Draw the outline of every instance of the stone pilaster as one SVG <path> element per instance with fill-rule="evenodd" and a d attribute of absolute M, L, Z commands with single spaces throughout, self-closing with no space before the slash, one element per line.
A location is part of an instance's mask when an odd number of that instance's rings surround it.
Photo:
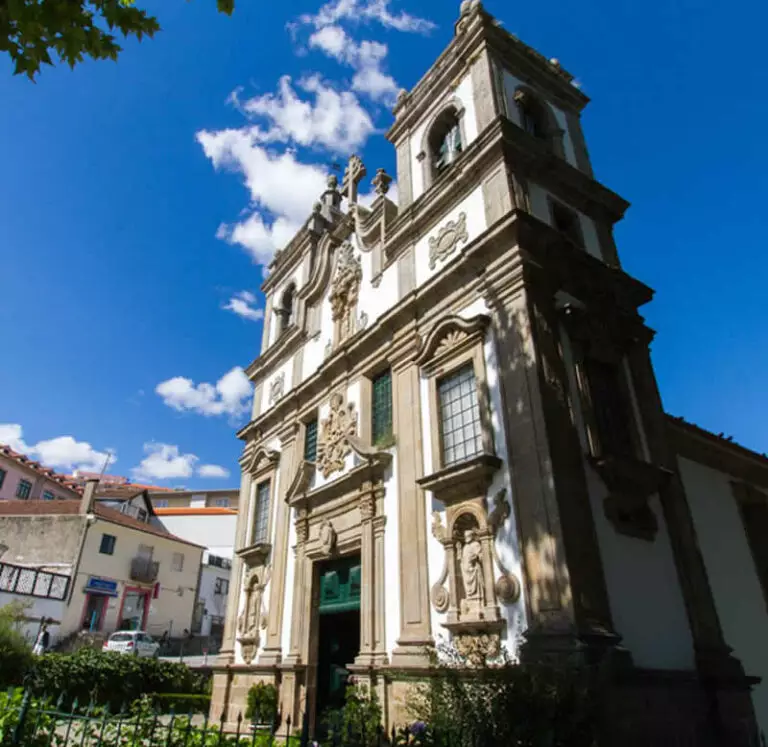
<path fill-rule="evenodd" d="M 375 592 L 374 607 L 375 620 L 374 625 L 373 660 L 374 665 L 382 665 L 387 663 L 386 636 L 386 593 L 384 544 L 385 528 L 387 520 L 387 516 L 377 516 L 372 520 L 374 545 L 374 588 Z"/>
<path fill-rule="evenodd" d="M 372 664 L 375 629 L 374 619 L 375 609 L 375 567 L 373 517 L 374 513 L 374 501 L 372 493 L 372 487 L 369 482 L 362 487 L 360 501 L 361 523 L 361 597 L 360 606 L 361 634 L 360 651 L 354 663 L 359 666 L 368 666 Z"/>
<path fill-rule="evenodd" d="M 292 424 L 281 437 L 281 446 L 279 490 L 274 498 L 275 524 L 274 542 L 271 557 L 272 571 L 271 576 L 267 633 L 264 649 L 259 659 L 259 665 L 275 665 L 282 659 L 281 642 L 284 612 L 285 586 L 289 547 L 290 509 L 285 499 L 286 494 L 294 474 L 297 428 Z"/>
<path fill-rule="evenodd" d="M 290 646 L 287 663 L 294 665 L 302 663 L 304 660 L 302 656 L 304 632 L 308 628 L 309 620 L 304 621 L 305 613 L 305 604 L 310 594 L 311 586 L 307 585 L 307 566 L 311 567 L 311 562 L 306 556 L 306 545 L 308 537 L 308 523 L 306 509 L 299 509 L 296 513 L 295 522 L 297 542 L 294 549 L 295 563 L 290 639 Z"/>
<path fill-rule="evenodd" d="M 497 117 L 498 99 L 495 89 L 495 82 L 489 55 L 487 51 L 483 50 L 474 61 L 471 68 L 471 76 L 477 128 L 479 134 Z"/>
<path fill-rule="evenodd" d="M 426 504 L 424 495 L 416 481 L 423 476 L 423 460 L 421 423 L 420 380 L 419 369 L 415 361 L 417 339 L 414 333 L 411 338 L 401 342 L 401 359 L 393 364 L 394 426 L 398 449 L 398 506 L 401 630 L 392 658 L 392 665 L 397 667 L 423 666 L 428 663 L 426 647 L 433 644 L 429 607 L 427 564 Z"/>
<path fill-rule="evenodd" d="M 230 586 L 227 601 L 225 625 L 219 659 L 227 663 L 234 662 L 235 631 L 242 585 L 243 563 L 241 558 L 235 554 L 233 558 L 230 576 Z M 241 485 L 238 504 L 238 514 L 236 526 L 235 548 L 238 549 L 244 545 L 248 527 L 248 519 L 250 512 L 252 480 L 249 472 L 243 471 L 241 475 Z"/>
<path fill-rule="evenodd" d="M 396 146 L 397 172 L 398 199 L 400 211 L 406 209 L 412 202 L 412 184 L 411 161 L 410 135 L 406 135 Z"/>

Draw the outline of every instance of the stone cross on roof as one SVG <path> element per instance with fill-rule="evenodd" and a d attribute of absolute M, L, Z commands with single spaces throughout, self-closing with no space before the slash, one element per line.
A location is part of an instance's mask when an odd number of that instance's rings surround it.
<path fill-rule="evenodd" d="M 359 156 L 353 154 L 350 158 L 344 173 L 341 194 L 346 197 L 351 205 L 357 203 L 357 191 L 359 182 L 365 177 L 367 172 L 364 164 Z"/>

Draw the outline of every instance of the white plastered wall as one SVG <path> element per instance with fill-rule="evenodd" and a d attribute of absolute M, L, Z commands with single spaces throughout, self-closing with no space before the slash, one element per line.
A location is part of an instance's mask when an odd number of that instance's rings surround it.
<path fill-rule="evenodd" d="M 434 223 L 415 243 L 415 252 L 416 286 L 419 287 L 434 275 L 445 270 L 450 264 L 460 257 L 465 248 L 469 246 L 486 228 L 485 205 L 482 190 L 482 186 L 478 185 L 475 189 Z M 429 238 L 437 238 L 441 228 L 445 226 L 449 221 L 456 221 L 462 212 L 466 214 L 466 228 L 468 237 L 467 241 L 459 243 L 451 254 L 441 260 L 437 260 L 434 267 L 430 269 L 429 246 Z"/>
<path fill-rule="evenodd" d="M 650 496 L 649 503 L 660 527 L 652 542 L 619 534 L 605 515 L 603 503 L 608 494 L 607 488 L 585 459 L 584 463 L 590 500 L 614 626 L 623 639 L 622 643 L 631 653 L 637 667 L 673 670 L 691 670 L 694 666 L 693 643 L 666 524 L 658 496 Z M 561 329 L 564 359 L 583 453 L 588 453 L 583 414 L 578 400 L 572 351 L 567 334 Z"/>
<path fill-rule="evenodd" d="M 491 510 L 493 496 L 502 488 L 506 489 L 506 499 L 511 509 L 515 505 L 509 468 L 506 458 L 506 443 L 504 430 L 500 415 L 503 411 L 497 355 L 493 333 L 489 330 L 484 345 L 486 375 L 492 413 L 491 420 L 496 455 L 502 460 L 502 465 L 496 473 L 486 495 L 487 506 Z M 514 510 L 510 510 L 510 515 L 498 532 L 495 544 L 499 556 L 507 571 L 515 575 L 523 587 L 522 562 Z M 425 496 L 428 521 L 427 535 L 429 588 L 439 580 L 444 564 L 444 548 L 431 533 L 431 518 L 434 510 L 440 512 L 442 523 L 446 526 L 446 515 L 443 505 L 428 491 Z M 524 593 L 522 588 L 520 598 L 512 604 L 499 603 L 502 616 L 507 623 L 503 645 L 512 656 L 516 653 L 514 646 L 517 636 L 527 628 Z M 430 401 L 428 380 L 422 376 L 420 388 L 422 407 L 422 437 L 425 474 L 431 474 L 437 467 L 436 460 L 432 452 L 430 425 L 431 409 L 437 405 Z M 445 614 L 438 613 L 430 603 L 431 622 L 433 634 L 437 639 L 447 640 L 448 636 L 442 625 L 446 618 Z M 481 299 L 459 311 L 461 318 L 470 319 L 480 314 L 490 314 L 485 301 Z M 494 560 L 494 579 L 502 572 Z"/>
<path fill-rule="evenodd" d="M 247 527 L 245 539 L 246 546 L 250 545 L 255 516 L 255 498 L 257 483 L 252 480 L 247 510 Z M 279 483 L 280 475 L 280 470 L 275 470 L 271 492 L 270 511 L 274 517 L 275 504 L 278 499 L 280 487 Z M 236 619 L 238 621 L 245 607 L 246 601 L 245 575 L 246 571 L 244 566 L 241 570 L 242 574 L 239 600 Z M 236 639 L 235 648 L 235 660 L 239 665 L 244 663 L 240 643 Z M 277 438 L 270 441 L 266 448 L 273 451 L 281 452 L 281 442 Z M 264 588 L 262 596 L 262 603 L 266 604 L 269 598 L 271 583 L 271 579 Z M 274 546 L 275 542 L 276 522 L 273 518 L 269 542 Z M 259 637 L 259 646 L 255 656 L 259 655 L 264 647 L 266 637 L 263 632 Z"/>
<path fill-rule="evenodd" d="M 698 541 L 726 643 L 742 663 L 747 675 L 761 677 L 763 682 L 753 687 L 751 694 L 759 728 L 768 736 L 768 645 L 765 640 L 768 629 L 768 612 L 762 590 L 736 501 L 730 486 L 731 476 L 717 470 L 680 457 L 678 462 Z"/>

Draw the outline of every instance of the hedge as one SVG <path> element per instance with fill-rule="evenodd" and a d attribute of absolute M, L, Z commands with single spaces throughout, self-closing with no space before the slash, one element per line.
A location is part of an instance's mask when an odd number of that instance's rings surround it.
<path fill-rule="evenodd" d="M 37 658 L 24 681 L 35 696 L 61 698 L 66 705 L 70 705 L 76 698 L 80 704 L 91 702 L 96 705 L 108 705 L 113 711 L 138 699 L 143 693 L 152 693 L 194 695 L 206 695 L 209 675 L 189 668 L 184 664 L 151 658 L 143 658 L 112 652 L 103 652 L 90 649 L 82 649 L 72 654 L 51 653 Z"/>
<path fill-rule="evenodd" d="M 210 708 L 211 696 L 207 694 L 173 693 L 155 693 L 151 696 L 154 707 L 162 713 L 166 713 L 172 710 L 177 714 L 198 713 L 208 713 Z"/>

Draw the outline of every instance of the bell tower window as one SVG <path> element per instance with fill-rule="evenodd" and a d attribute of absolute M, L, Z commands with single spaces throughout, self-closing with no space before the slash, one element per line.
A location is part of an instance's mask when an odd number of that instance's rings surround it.
<path fill-rule="evenodd" d="M 428 147 L 433 180 L 455 161 L 464 148 L 459 115 L 455 108 L 451 107 L 442 113 L 433 124 L 428 137 Z"/>
<path fill-rule="evenodd" d="M 295 286 L 292 282 L 284 292 L 281 298 L 280 307 L 274 311 L 278 314 L 278 334 L 282 334 L 294 322 Z"/>
<path fill-rule="evenodd" d="M 515 92 L 514 99 L 519 115 L 520 127 L 533 137 L 545 143 L 552 152 L 563 158 L 562 147 L 562 132 L 554 120 L 554 116 L 548 106 L 529 90 L 521 88 Z"/>

